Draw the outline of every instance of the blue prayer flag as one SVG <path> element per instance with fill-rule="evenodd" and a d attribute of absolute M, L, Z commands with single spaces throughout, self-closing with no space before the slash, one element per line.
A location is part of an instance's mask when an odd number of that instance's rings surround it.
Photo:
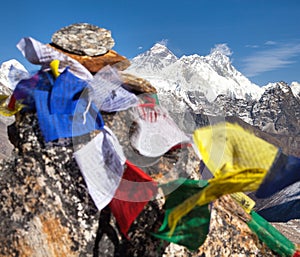
<path fill-rule="evenodd" d="M 282 153 L 278 157 L 274 162 L 272 166 L 265 177 L 259 188 L 256 192 L 256 197 L 261 198 L 265 198 L 269 197 L 275 193 L 292 184 L 300 180 L 300 159 L 296 157 L 292 156 L 288 156 Z"/>

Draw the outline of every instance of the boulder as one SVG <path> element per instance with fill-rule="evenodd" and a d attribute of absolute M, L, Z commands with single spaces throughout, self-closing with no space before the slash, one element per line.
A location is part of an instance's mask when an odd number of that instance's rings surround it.
<path fill-rule="evenodd" d="M 150 82 L 140 77 L 135 76 L 135 75 L 123 72 L 121 72 L 119 73 L 122 79 L 123 83 L 123 87 L 129 91 L 137 93 L 157 93 L 157 92 L 156 88 L 152 86 Z"/>

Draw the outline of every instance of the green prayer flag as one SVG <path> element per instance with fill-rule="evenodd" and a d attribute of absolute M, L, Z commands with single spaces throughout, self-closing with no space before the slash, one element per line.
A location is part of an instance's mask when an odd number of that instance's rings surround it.
<path fill-rule="evenodd" d="M 253 232 L 255 232 L 259 239 L 265 243 L 268 247 L 278 254 L 283 257 L 287 257 L 291 256 L 295 253 L 296 249 L 295 245 L 288 239 L 283 235 L 267 221 L 258 214 L 252 210 L 251 215 L 252 219 L 247 223 L 250 228 Z"/>
<path fill-rule="evenodd" d="M 181 218 L 177 224 L 176 228 L 172 234 L 168 223 L 168 217 L 171 211 L 185 200 L 191 196 L 197 193 L 207 186 L 208 182 L 204 180 L 192 180 L 181 178 L 180 179 L 170 182 L 161 186 L 165 194 L 171 192 L 167 197 L 165 204 L 165 215 L 163 223 L 158 232 L 152 233 L 155 237 L 187 247 L 190 250 L 197 250 L 204 242 L 209 231 L 210 217 L 210 212 L 208 204 L 201 206 L 197 206 L 192 209 L 189 213 Z"/>

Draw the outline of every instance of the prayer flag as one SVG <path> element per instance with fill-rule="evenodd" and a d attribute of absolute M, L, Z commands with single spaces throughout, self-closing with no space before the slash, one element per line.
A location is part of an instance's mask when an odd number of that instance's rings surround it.
<path fill-rule="evenodd" d="M 88 187 L 89 193 L 98 209 L 98 210 L 102 210 L 113 198 L 122 178 L 124 169 L 123 168 L 126 159 L 117 139 L 110 129 L 105 127 L 104 130 L 83 147 L 74 153 L 74 156 Z"/>
<path fill-rule="evenodd" d="M 256 193 L 256 197 L 260 198 L 264 198 L 269 197 L 275 193 L 292 184 L 300 180 L 300 159 L 296 157 L 292 156 L 288 156 L 282 153 L 280 154 L 273 164 L 271 168 L 268 172 Z"/>
<path fill-rule="evenodd" d="M 61 138 L 65 138 L 74 137 L 89 133 L 89 132 L 103 128 L 104 123 L 100 113 L 92 102 L 87 101 L 86 97 L 79 97 L 86 86 L 86 82 L 78 78 L 72 74 L 67 69 L 62 73 L 61 73 L 52 85 L 50 80 L 39 79 L 37 89 L 33 89 L 34 101 L 41 130 L 46 142 L 47 142 Z"/>
<path fill-rule="evenodd" d="M 34 97 L 34 90 L 38 88 L 40 83 L 49 84 L 50 84 L 49 80 L 51 80 L 51 76 L 48 76 L 50 75 L 39 71 L 38 73 L 27 79 L 20 80 L 13 92 L 11 100 L 9 104 L 10 108 L 14 108 L 16 101 L 20 101 L 25 107 L 23 108 L 27 110 L 32 110 L 35 108 Z"/>
<path fill-rule="evenodd" d="M 55 113 L 60 114 L 72 114 L 76 108 L 77 100 L 84 97 L 83 91 L 87 86 L 87 82 L 77 77 L 70 72 L 68 67 L 56 78 L 57 79 L 53 82 L 53 86 L 51 90 L 50 97 L 49 102 L 50 100 L 50 112 L 51 114 Z"/>
<path fill-rule="evenodd" d="M 190 139 L 177 125 L 169 115 L 166 109 L 158 105 L 154 105 L 150 107 L 144 106 L 136 107 L 133 109 L 133 113 L 134 121 L 138 123 L 138 127 L 131 137 L 131 143 L 134 148 L 139 151 L 140 154 L 149 157 L 158 157 L 163 155 L 173 147 L 181 143 L 189 143 Z"/>
<path fill-rule="evenodd" d="M 157 190 L 157 183 L 153 181 L 151 177 L 145 173 L 139 168 L 128 161 L 126 161 L 126 168 L 124 172 L 123 177 L 114 197 L 109 205 L 112 212 L 115 217 L 118 224 L 122 233 L 126 236 L 129 229 L 134 220 L 136 219 L 143 209 L 148 202 L 156 194 Z"/>
<path fill-rule="evenodd" d="M 185 200 L 203 190 L 207 185 L 207 181 L 201 180 L 191 180 L 180 178 L 180 179 L 170 182 L 162 186 L 164 192 L 172 192 L 166 197 L 165 208 L 165 215 L 163 223 L 158 232 L 153 233 L 154 236 L 162 239 L 171 242 L 184 246 L 191 250 L 197 250 L 204 242 L 209 231 L 210 216 L 210 212 L 208 204 L 200 206 L 195 206 L 189 213 L 182 217 L 180 219 L 174 228 L 169 229 L 169 216 L 172 211 Z"/>
<path fill-rule="evenodd" d="M 60 64 L 59 71 L 62 72 L 66 67 L 70 67 L 71 72 L 80 78 L 85 80 L 89 80 L 93 78 L 92 74 L 82 65 L 74 59 L 58 51 L 53 48 L 42 43 L 30 37 L 26 37 L 21 39 L 17 45 L 17 47 L 21 52 L 26 59 L 33 64 L 42 65 L 42 69 L 45 71 L 50 71 L 50 63 L 54 60 L 59 60 Z"/>
<path fill-rule="evenodd" d="M 93 78 L 89 84 L 91 88 L 91 93 L 90 97 L 94 102 L 98 109 L 108 112 L 114 112 L 124 110 L 126 110 L 131 107 L 137 106 L 138 102 L 138 98 L 132 93 L 126 90 L 122 86 L 122 82 L 119 74 L 114 69 L 107 65 L 95 74 Z"/>
<path fill-rule="evenodd" d="M 296 250 L 296 246 L 288 239 L 283 235 L 267 221 L 260 216 L 260 215 L 253 211 L 251 213 L 251 220 L 247 222 L 247 224 L 252 231 L 256 234 L 261 241 L 265 243 L 268 247 L 281 256 L 296 256 L 293 254 L 297 254 Z"/>

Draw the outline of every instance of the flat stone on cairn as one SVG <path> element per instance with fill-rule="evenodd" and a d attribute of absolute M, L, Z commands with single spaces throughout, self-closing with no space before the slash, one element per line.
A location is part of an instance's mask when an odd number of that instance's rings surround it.
<path fill-rule="evenodd" d="M 76 23 L 71 25 L 64 27 L 60 29 L 53 34 L 51 39 L 52 43 L 64 50 L 72 53 L 80 55 L 95 56 L 104 54 L 114 47 L 115 42 L 112 37 L 110 31 L 100 27 L 86 23 Z"/>

